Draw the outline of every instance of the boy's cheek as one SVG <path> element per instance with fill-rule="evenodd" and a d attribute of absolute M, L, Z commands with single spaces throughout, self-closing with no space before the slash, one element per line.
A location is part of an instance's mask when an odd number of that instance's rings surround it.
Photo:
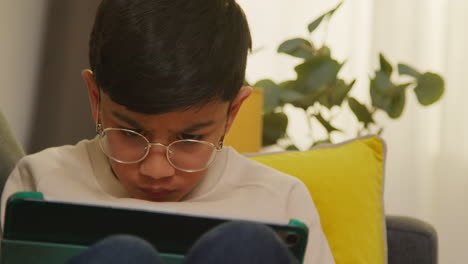
<path fill-rule="evenodd" d="M 203 172 L 187 173 L 182 173 L 175 177 L 180 177 L 179 179 L 182 183 L 180 187 L 181 192 L 181 196 L 179 200 L 183 199 L 186 195 L 190 193 L 194 188 L 200 184 L 204 177 L 206 172 L 202 171 Z"/>
<path fill-rule="evenodd" d="M 131 183 L 137 183 L 138 167 L 136 164 L 121 164 L 113 161 L 112 164 L 112 169 L 116 177 L 122 184 L 127 185 Z"/>

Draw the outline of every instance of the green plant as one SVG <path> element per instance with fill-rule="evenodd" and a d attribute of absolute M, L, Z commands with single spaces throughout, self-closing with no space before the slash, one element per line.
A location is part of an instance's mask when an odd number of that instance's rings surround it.
<path fill-rule="evenodd" d="M 288 137 L 286 130 L 288 123 L 288 118 L 284 111 L 284 106 L 289 104 L 297 108 L 303 109 L 310 119 L 315 119 L 327 132 L 327 138 L 315 140 L 311 146 L 327 142 L 332 142 L 331 135 L 335 133 L 342 133 L 343 130 L 333 125 L 333 117 L 329 114 L 332 109 L 342 111 L 348 107 L 357 119 L 359 126 L 356 132 L 356 136 L 367 134 L 381 134 L 384 127 L 376 121 L 375 114 L 380 111 L 385 112 L 391 119 L 397 119 L 402 115 L 406 100 L 406 91 L 413 90 L 419 103 L 424 106 L 431 105 L 440 99 L 444 91 L 444 80 L 440 75 L 430 72 L 421 73 L 409 65 L 400 63 L 397 65 L 398 77 L 405 76 L 408 81 L 402 82 L 396 78 L 393 67 L 381 52 L 379 56 L 380 66 L 370 78 L 369 88 L 371 104 L 367 105 L 348 95 L 357 80 L 347 82 L 338 76 L 341 68 L 346 62 L 340 62 L 333 58 L 330 49 L 324 44 L 317 49 L 311 39 L 294 38 L 284 41 L 279 47 L 277 51 L 303 60 L 294 68 L 298 78 L 277 83 L 267 78 L 259 81 L 253 85 L 264 89 L 263 145 L 268 146 L 282 141 Z M 324 22 L 328 22 L 341 4 L 320 16 L 307 26 L 310 34 Z M 287 149 L 298 149 L 289 139 L 283 141 L 288 143 L 281 145 Z"/>

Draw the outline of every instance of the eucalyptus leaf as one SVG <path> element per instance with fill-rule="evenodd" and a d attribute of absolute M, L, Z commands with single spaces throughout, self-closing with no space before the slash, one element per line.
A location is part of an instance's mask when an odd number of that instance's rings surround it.
<path fill-rule="evenodd" d="M 386 112 L 388 116 L 394 119 L 400 117 L 403 111 L 406 99 L 406 87 L 412 83 L 407 83 L 399 85 L 392 86 L 391 88 L 384 92 L 379 91 L 375 86 L 375 82 L 371 82 L 371 87 L 370 92 L 373 106 Z"/>
<path fill-rule="evenodd" d="M 326 56 L 317 56 L 295 67 L 295 70 L 297 74 L 297 80 L 298 90 L 302 92 L 308 92 L 313 91 L 319 89 L 325 85 L 334 81 L 337 77 L 337 75 L 342 65 L 335 60 L 330 57 Z"/>
<path fill-rule="evenodd" d="M 402 114 L 405 105 L 406 99 L 406 92 L 405 90 L 401 90 L 397 95 L 392 97 L 390 101 L 390 103 L 387 109 L 385 109 L 385 110 L 389 116 L 390 117 L 394 119 L 399 118 Z"/>
<path fill-rule="evenodd" d="M 329 47 L 324 45 L 325 46 L 323 46 L 317 51 L 317 55 L 320 56 L 326 56 L 330 57 L 331 55 L 331 51 Z"/>
<path fill-rule="evenodd" d="M 329 109 L 330 109 L 334 106 L 332 101 L 331 100 L 330 92 L 328 90 L 330 90 L 330 88 L 327 88 L 327 91 L 326 93 L 322 93 L 317 99 L 318 102 L 322 105 Z"/>
<path fill-rule="evenodd" d="M 336 83 L 329 83 L 324 86 L 323 92 L 319 93 L 316 94 L 318 94 L 317 101 L 322 105 L 328 108 L 329 110 L 332 106 L 333 107 L 332 97 L 334 90 L 335 92 Z"/>
<path fill-rule="evenodd" d="M 393 86 L 394 86 L 390 79 L 390 78 L 385 72 L 381 71 L 377 71 L 375 77 L 375 85 L 377 90 L 376 91 L 381 93 L 383 94 Z"/>
<path fill-rule="evenodd" d="M 420 73 L 412 67 L 408 65 L 399 63 L 401 64 L 398 64 L 398 71 L 400 75 L 405 75 L 410 76 L 415 78 L 419 78 L 421 75 L 421 73 Z"/>
<path fill-rule="evenodd" d="M 375 79 L 371 79 L 370 82 L 370 93 L 372 104 L 375 107 L 383 110 L 387 109 L 391 102 L 391 98 L 390 96 L 386 96 L 384 92 L 377 88 L 376 81 Z"/>
<path fill-rule="evenodd" d="M 444 81 L 440 75 L 430 72 L 426 72 L 420 76 L 417 80 L 417 84 L 414 90 L 417 96 L 418 101 L 425 106 L 430 105 L 434 103 L 440 99 L 444 93 L 445 85 Z"/>
<path fill-rule="evenodd" d="M 341 1 L 335 8 L 329 11 L 329 15 L 330 17 L 340 8 L 343 3 L 343 1 Z"/>
<path fill-rule="evenodd" d="M 374 121 L 372 115 L 368 109 L 365 105 L 360 103 L 359 101 L 352 97 L 348 97 L 347 101 L 350 108 L 353 112 L 359 121 L 364 123 L 364 126 L 367 127 L 369 123 L 373 123 Z"/>
<path fill-rule="evenodd" d="M 311 147 L 311 148 L 324 144 L 328 144 L 332 143 L 330 139 L 322 139 L 324 140 L 319 140 L 314 142 Z"/>
<path fill-rule="evenodd" d="M 314 49 L 312 43 L 305 39 L 301 38 L 296 38 L 288 40 L 287 40 L 280 45 L 277 51 L 279 53 L 283 53 L 296 57 L 302 58 L 308 60 L 306 59 L 311 59 L 314 55 Z"/>
<path fill-rule="evenodd" d="M 343 80 L 339 79 L 338 79 L 335 87 L 333 93 L 331 93 L 331 101 L 333 106 L 340 105 L 341 105 L 343 101 L 347 96 L 349 92 L 353 86 L 355 82 L 355 80 L 353 80 L 350 84 L 346 84 Z"/>
<path fill-rule="evenodd" d="M 264 105 L 263 109 L 264 113 L 269 113 L 274 111 L 276 107 L 280 106 L 280 88 L 276 83 L 269 79 L 263 79 L 254 84 L 254 87 L 261 88 L 263 89 L 264 93 Z"/>
<path fill-rule="evenodd" d="M 329 84 L 326 86 L 326 90 L 318 99 L 319 102 L 323 105 L 329 109 L 330 109 L 334 106 L 338 106 L 342 104 L 343 100 L 345 99 L 351 88 L 354 83 L 354 81 L 349 85 L 345 83 L 342 79 L 337 79 L 334 84 Z"/>
<path fill-rule="evenodd" d="M 307 110 L 307 109 L 315 104 L 315 102 L 317 102 L 319 98 L 322 93 L 321 91 L 313 91 L 308 94 L 304 95 L 301 100 L 294 101 L 290 102 L 296 107 L 302 108 L 303 110 Z"/>
<path fill-rule="evenodd" d="M 279 84 L 281 90 L 295 90 L 297 89 L 296 84 L 296 80 L 287 80 L 289 81 L 284 81 Z"/>
<path fill-rule="evenodd" d="M 384 130 L 383 126 L 382 128 L 381 126 L 377 132 L 377 135 L 380 135 L 378 136 L 382 135 L 382 134 Z"/>
<path fill-rule="evenodd" d="M 296 145 L 292 144 L 288 146 L 287 145 L 286 150 L 291 151 L 299 151 L 299 149 Z"/>
<path fill-rule="evenodd" d="M 290 81 L 285 81 L 281 83 L 280 84 L 280 104 L 282 104 L 293 103 L 291 102 L 302 100 L 304 96 L 301 92 L 297 91 L 296 86 L 296 81 L 292 80 L 288 80 Z"/>
<path fill-rule="evenodd" d="M 311 115 L 314 117 L 319 121 L 322 126 L 326 129 L 328 133 L 330 133 L 334 131 L 343 131 L 333 126 L 330 121 L 326 120 L 319 112 L 319 114 Z"/>
<path fill-rule="evenodd" d="M 323 14 L 308 25 L 308 29 L 309 33 L 311 33 L 320 25 L 323 20 L 327 15 L 328 14 Z"/>
<path fill-rule="evenodd" d="M 383 96 L 386 97 L 393 97 L 399 95 L 400 92 L 404 90 L 406 90 L 407 87 L 413 84 L 413 83 L 409 82 L 411 83 L 405 83 L 396 85 L 392 83 L 390 83 L 390 87 L 389 87 L 384 90 L 380 89 L 376 89 L 376 93 L 377 92 Z"/>
<path fill-rule="evenodd" d="M 413 83 L 409 82 L 411 83 L 405 83 L 397 85 L 392 86 L 388 91 L 388 95 L 391 96 L 395 96 L 399 94 L 401 92 L 405 90 L 406 90 L 407 87 L 413 84 Z"/>
<path fill-rule="evenodd" d="M 391 97 L 384 94 L 376 88 L 375 82 L 373 79 L 371 82 L 370 93 L 372 104 L 373 106 L 377 108 L 385 111 L 389 106 L 391 102 Z"/>
<path fill-rule="evenodd" d="M 263 146 L 272 145 L 276 143 L 278 139 L 284 137 L 288 123 L 288 118 L 284 113 L 280 112 L 270 113 L 264 114 L 263 119 L 263 133 L 262 142 Z"/>
<path fill-rule="evenodd" d="M 328 18 L 329 19 L 336 11 L 342 4 L 344 2 L 340 2 L 336 7 L 328 11 L 320 16 L 308 25 L 308 29 L 309 33 L 311 33 L 320 25 L 324 18 Z"/>
<path fill-rule="evenodd" d="M 293 90 L 282 90 L 280 93 L 280 98 L 281 102 L 286 103 L 298 101 L 299 101 L 305 98 L 303 94 Z"/>
<path fill-rule="evenodd" d="M 392 66 L 385 57 L 382 53 L 379 54 L 380 68 L 381 72 L 385 73 L 386 75 L 390 77 L 393 71 L 393 67 Z"/>

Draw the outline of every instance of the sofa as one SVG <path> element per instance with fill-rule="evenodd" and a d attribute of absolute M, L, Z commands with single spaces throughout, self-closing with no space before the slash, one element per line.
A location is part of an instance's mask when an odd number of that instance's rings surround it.
<path fill-rule="evenodd" d="M 414 218 L 403 216 L 399 216 L 385 215 L 386 251 L 385 253 L 389 264 L 433 264 L 437 263 L 437 255 L 438 250 L 437 243 L 437 234 L 435 229 L 428 223 Z M 0 113 L 0 194 L 3 189 L 6 179 L 17 161 L 25 154 L 22 148 L 1 112 Z M 352 262 L 342 261 L 348 263 Z"/>

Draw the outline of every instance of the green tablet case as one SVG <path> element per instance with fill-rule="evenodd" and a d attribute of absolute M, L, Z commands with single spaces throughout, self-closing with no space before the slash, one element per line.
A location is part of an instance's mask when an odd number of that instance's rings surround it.
<path fill-rule="evenodd" d="M 21 192 L 11 196 L 7 203 L 4 230 L 1 249 L 1 263 L 6 264 L 61 264 L 99 240 L 114 234 L 128 234 L 138 236 L 150 242 L 156 247 L 167 264 L 177 264 L 182 262 L 185 254 L 199 237 L 212 228 L 231 220 L 221 218 L 203 217 L 143 210 L 118 208 L 105 206 L 52 201 L 45 200 L 42 194 L 37 192 Z M 280 237 L 296 258 L 302 263 L 307 243 L 308 229 L 302 222 L 293 219 L 286 225 L 268 224 Z"/>

